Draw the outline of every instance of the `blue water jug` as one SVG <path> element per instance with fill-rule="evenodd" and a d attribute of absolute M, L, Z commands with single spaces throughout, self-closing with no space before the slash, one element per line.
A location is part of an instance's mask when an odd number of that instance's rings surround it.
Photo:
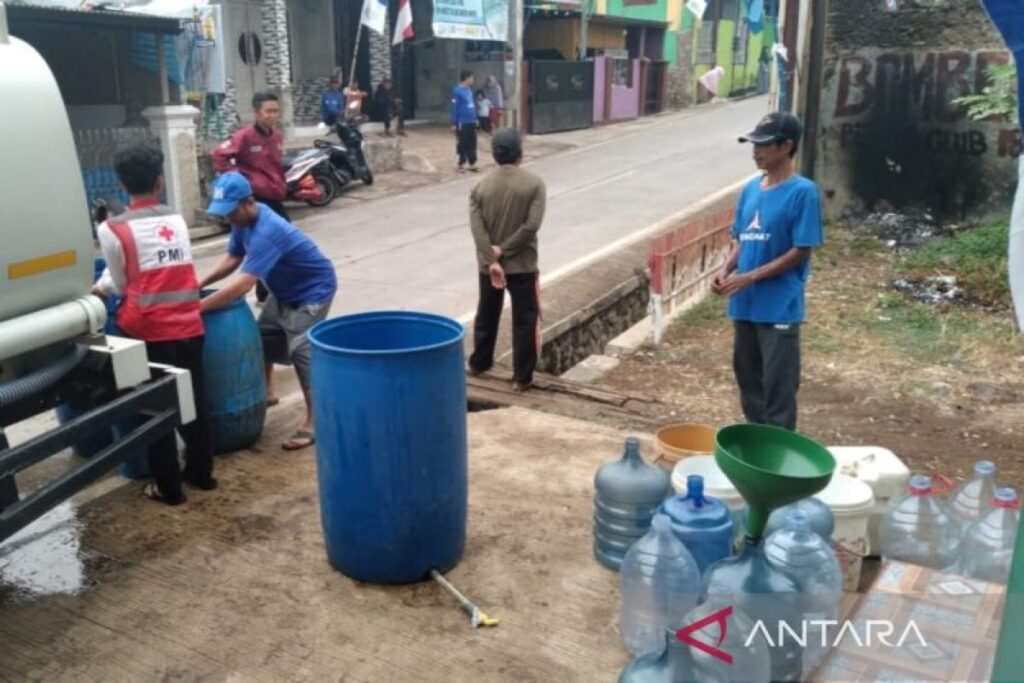
<path fill-rule="evenodd" d="M 799 511 L 807 515 L 811 530 L 827 541 L 831 542 L 834 529 L 834 519 L 832 511 L 823 501 L 813 497 L 808 497 L 774 510 L 769 517 L 764 533 L 765 538 L 786 526 L 788 516 L 791 511 Z"/>
<path fill-rule="evenodd" d="M 655 513 L 670 491 L 670 478 L 668 472 L 646 463 L 641 456 L 639 440 L 631 437 L 626 440 L 624 453 L 620 460 L 603 464 L 597 471 L 595 479 L 594 550 L 598 562 L 610 569 L 618 571 L 625 555 L 633 543 L 646 534 Z"/>
<path fill-rule="evenodd" d="M 731 555 L 734 535 L 734 526 L 731 511 L 719 500 L 704 496 L 704 478 L 698 475 L 690 475 L 687 479 L 687 495 L 674 497 L 664 503 L 659 510 L 669 517 L 675 537 L 683 543 L 693 556 L 702 575 L 710 565 Z"/>

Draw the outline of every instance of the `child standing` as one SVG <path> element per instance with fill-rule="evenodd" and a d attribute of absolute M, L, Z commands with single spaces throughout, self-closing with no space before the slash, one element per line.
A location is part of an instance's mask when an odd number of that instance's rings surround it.
<path fill-rule="evenodd" d="M 475 100 L 479 124 L 479 128 L 484 131 L 490 133 L 492 129 L 490 116 L 492 104 L 485 94 L 483 90 L 477 90 L 475 94 Z"/>

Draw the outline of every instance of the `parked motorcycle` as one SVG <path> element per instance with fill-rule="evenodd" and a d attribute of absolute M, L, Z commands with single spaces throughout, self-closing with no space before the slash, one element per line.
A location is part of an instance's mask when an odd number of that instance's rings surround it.
<path fill-rule="evenodd" d="M 284 159 L 288 199 L 304 202 L 315 207 L 327 206 L 339 193 L 342 189 L 357 178 L 367 185 L 373 184 L 373 175 L 367 164 L 363 150 L 363 136 L 359 126 L 363 117 L 340 120 L 334 125 L 332 132 L 339 137 L 339 142 L 319 139 L 314 141 L 313 147 L 288 156 Z"/>

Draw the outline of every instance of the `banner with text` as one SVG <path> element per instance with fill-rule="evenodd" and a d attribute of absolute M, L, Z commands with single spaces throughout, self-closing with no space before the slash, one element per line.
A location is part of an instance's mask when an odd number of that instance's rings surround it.
<path fill-rule="evenodd" d="M 508 41 L 509 0 L 434 0 L 433 29 L 435 37 L 442 38 L 487 41 Z"/>

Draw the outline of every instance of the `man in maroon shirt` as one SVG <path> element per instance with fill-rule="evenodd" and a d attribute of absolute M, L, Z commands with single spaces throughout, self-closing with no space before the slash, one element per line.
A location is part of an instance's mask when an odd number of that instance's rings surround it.
<path fill-rule="evenodd" d="M 277 127 L 280 116 L 279 98 L 273 93 L 258 93 L 253 97 L 254 125 L 239 128 L 228 140 L 212 151 L 212 159 L 216 172 L 238 171 L 250 182 L 256 201 L 265 205 L 286 220 L 291 222 L 282 202 L 288 193 L 282 161 L 283 151 L 283 135 Z M 266 290 L 260 282 L 257 288 L 257 298 L 262 303 L 267 297 Z"/>

